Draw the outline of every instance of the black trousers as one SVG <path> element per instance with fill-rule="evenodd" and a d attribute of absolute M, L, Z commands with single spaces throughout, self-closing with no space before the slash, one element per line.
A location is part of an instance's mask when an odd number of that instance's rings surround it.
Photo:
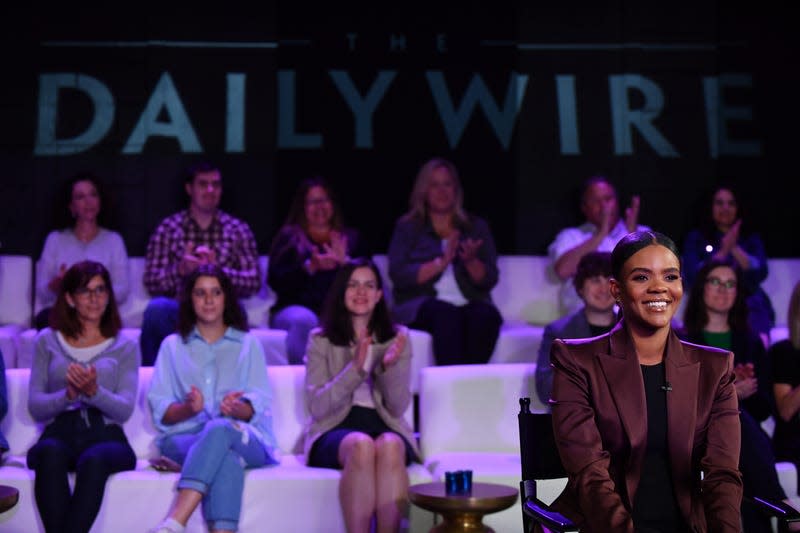
<path fill-rule="evenodd" d="M 472 364 L 484 364 L 488 362 L 494 350 L 503 319 L 496 307 L 490 303 L 479 301 L 471 301 L 461 307 L 441 300 L 430 298 L 423 303 L 418 312 L 415 320 L 410 327 L 431 333 L 433 340 L 433 349 L 437 365 Z"/>
<path fill-rule="evenodd" d="M 34 495 L 46 533 L 85 533 L 89 531 L 99 511 L 107 478 L 115 472 L 134 469 L 136 465 L 136 457 L 121 427 L 116 424 L 106 425 L 99 410 L 92 408 L 63 412 L 47 426 L 39 440 L 27 453 L 27 466 L 35 472 Z M 70 493 L 68 474 L 72 471 L 76 472 L 74 493 Z"/>

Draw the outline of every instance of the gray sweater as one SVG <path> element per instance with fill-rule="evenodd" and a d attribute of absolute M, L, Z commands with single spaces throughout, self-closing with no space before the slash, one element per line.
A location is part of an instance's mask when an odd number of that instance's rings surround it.
<path fill-rule="evenodd" d="M 82 394 L 74 401 L 68 400 L 66 394 L 66 374 L 69 364 L 75 361 L 64 350 L 58 340 L 56 331 L 46 327 L 37 336 L 35 343 L 35 353 L 30 375 L 29 398 L 28 406 L 31 416 L 37 421 L 48 422 L 67 409 L 78 407 L 95 407 L 101 411 L 107 423 L 116 423 L 121 424 L 129 418 L 134 408 L 138 387 L 138 371 L 140 364 L 139 350 L 133 342 L 118 335 L 110 346 L 94 357 L 89 363 L 96 367 L 98 391 L 91 399 Z"/>

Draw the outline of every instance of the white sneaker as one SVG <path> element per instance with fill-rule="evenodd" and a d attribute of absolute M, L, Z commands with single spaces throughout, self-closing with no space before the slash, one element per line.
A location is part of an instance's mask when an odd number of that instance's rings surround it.
<path fill-rule="evenodd" d="M 185 527 L 173 518 L 167 518 L 154 528 L 149 530 L 148 533 L 184 533 Z"/>

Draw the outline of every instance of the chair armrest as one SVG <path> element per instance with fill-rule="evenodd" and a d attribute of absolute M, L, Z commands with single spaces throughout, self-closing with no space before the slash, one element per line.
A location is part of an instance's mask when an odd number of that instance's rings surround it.
<path fill-rule="evenodd" d="M 800 512 L 786 503 L 780 500 L 775 500 L 757 497 L 753 497 L 752 500 L 762 512 L 775 517 L 788 523 L 800 521 Z"/>
<path fill-rule="evenodd" d="M 576 532 L 580 529 L 568 519 L 559 513 L 554 511 L 550 510 L 548 506 L 539 500 L 534 498 L 530 498 L 524 502 L 523 508 L 523 512 L 531 518 L 535 522 L 541 524 L 552 531 L 561 532 Z"/>

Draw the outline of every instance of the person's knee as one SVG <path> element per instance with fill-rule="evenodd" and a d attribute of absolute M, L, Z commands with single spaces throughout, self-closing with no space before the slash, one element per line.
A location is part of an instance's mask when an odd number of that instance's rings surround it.
<path fill-rule="evenodd" d="M 405 466 L 405 456 L 406 454 L 405 443 L 401 437 L 394 433 L 387 432 L 380 435 L 375 441 L 376 459 L 378 463 L 390 466 Z"/>
<path fill-rule="evenodd" d="M 375 458 L 375 441 L 369 436 L 362 433 L 355 432 L 349 434 L 342 442 L 340 446 L 341 453 L 340 454 L 340 461 L 345 467 L 363 469 L 370 468 L 374 468 Z"/>
<path fill-rule="evenodd" d="M 177 316 L 178 304 L 176 300 L 172 298 L 162 297 L 154 297 L 149 302 L 143 314 L 143 321 L 154 322 L 158 323 L 164 320 L 175 320 Z"/>
<path fill-rule="evenodd" d="M 37 470 L 58 471 L 66 469 L 68 464 L 67 454 L 65 448 L 60 442 L 50 439 L 46 439 L 37 443 L 31 451 L 29 459 L 29 467 Z"/>

